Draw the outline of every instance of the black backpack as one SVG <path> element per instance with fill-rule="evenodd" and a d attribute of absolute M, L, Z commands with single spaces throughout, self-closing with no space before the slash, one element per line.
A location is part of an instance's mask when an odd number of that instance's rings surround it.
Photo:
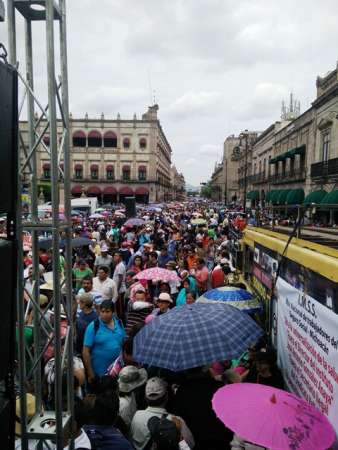
<path fill-rule="evenodd" d="M 155 449 L 160 450 L 178 450 L 179 446 L 180 434 L 174 422 L 167 418 L 167 414 L 163 414 L 161 418 L 154 416 L 149 419 L 147 425 L 151 435 L 151 439 L 146 448 L 147 450 L 151 450 Z"/>

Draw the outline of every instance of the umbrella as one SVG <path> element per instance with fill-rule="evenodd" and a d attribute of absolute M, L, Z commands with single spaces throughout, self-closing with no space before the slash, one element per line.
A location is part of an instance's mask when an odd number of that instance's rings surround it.
<path fill-rule="evenodd" d="M 167 313 L 157 317 L 136 335 L 133 342 L 133 358 L 138 362 L 161 368 L 166 368 L 173 371 L 179 371 L 227 359 L 237 358 L 264 333 L 248 315 L 231 306 L 217 305 L 208 305 L 197 303 L 190 305 L 184 305 L 179 308 L 174 308 Z"/>
<path fill-rule="evenodd" d="M 105 218 L 105 216 L 101 214 L 97 213 L 95 213 L 89 216 L 90 219 L 101 219 Z"/>
<path fill-rule="evenodd" d="M 191 222 L 192 225 L 205 225 L 207 223 L 205 219 L 199 218 L 195 218 L 197 219 L 192 219 Z"/>
<path fill-rule="evenodd" d="M 159 281 L 159 280 L 167 282 L 172 281 L 181 281 L 180 277 L 179 277 L 175 271 L 162 268 L 154 267 L 155 268 L 151 268 L 141 271 L 134 277 L 140 280 L 145 279 L 143 280 Z"/>
<path fill-rule="evenodd" d="M 252 294 L 246 290 L 234 287 L 224 286 L 225 287 L 216 288 L 205 292 L 202 296 L 197 299 L 197 302 L 204 303 L 214 304 L 215 303 L 220 303 L 224 305 L 230 305 L 236 307 L 236 308 L 248 313 L 252 313 L 260 311 L 262 309 L 261 305 L 257 299 L 253 298 Z"/>
<path fill-rule="evenodd" d="M 145 221 L 143 219 L 137 218 L 131 218 L 127 220 L 124 225 L 127 227 L 141 226 L 145 224 Z"/>
<path fill-rule="evenodd" d="M 102 208 L 101 206 L 101 208 L 97 208 L 95 211 L 95 213 L 100 213 L 106 210 L 104 209 L 106 208 Z"/>
<path fill-rule="evenodd" d="M 71 244 L 73 248 L 76 248 L 91 245 L 92 243 L 92 241 L 90 239 L 82 237 L 80 237 L 72 239 Z"/>
<path fill-rule="evenodd" d="M 295 395 L 279 389 L 264 385 L 248 383 L 238 383 L 224 386 L 216 392 L 212 400 L 213 408 L 219 418 L 225 425 L 244 439 L 272 450 L 282 450 L 286 449 L 297 450 L 321 450 L 328 449 L 333 443 L 335 439 L 335 432 L 328 419 L 313 406 Z"/>

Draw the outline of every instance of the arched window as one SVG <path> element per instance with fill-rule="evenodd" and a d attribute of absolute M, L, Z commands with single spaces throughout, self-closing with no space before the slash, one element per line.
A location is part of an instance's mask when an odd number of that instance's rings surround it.
<path fill-rule="evenodd" d="M 99 168 L 97 164 L 92 164 L 90 168 L 91 178 L 93 180 L 97 180 L 98 178 L 98 174 Z"/>
<path fill-rule="evenodd" d="M 50 179 L 51 174 L 50 169 L 50 163 L 44 163 L 43 166 L 43 178 L 48 179 Z"/>
<path fill-rule="evenodd" d="M 138 171 L 138 177 L 139 181 L 145 181 L 147 176 L 147 170 L 146 166 L 139 166 Z"/>
<path fill-rule="evenodd" d="M 115 133 L 110 131 L 109 131 L 104 134 L 104 147 L 116 148 L 117 146 L 117 137 Z"/>
<path fill-rule="evenodd" d="M 130 148 L 130 139 L 128 138 L 124 138 L 123 141 L 123 148 L 126 149 Z"/>
<path fill-rule="evenodd" d="M 125 181 L 130 181 L 130 177 L 131 171 L 130 166 L 126 165 L 122 167 L 122 180 Z"/>
<path fill-rule="evenodd" d="M 88 147 L 102 147 L 102 138 L 101 134 L 97 131 L 93 130 L 88 135 Z"/>
<path fill-rule="evenodd" d="M 147 146 L 147 142 L 146 138 L 141 138 L 139 142 L 139 145 L 141 149 L 145 149 Z"/>
<path fill-rule="evenodd" d="M 77 164 L 74 166 L 75 178 L 75 179 L 80 180 L 83 178 L 83 166 L 81 164 Z"/>
<path fill-rule="evenodd" d="M 106 168 L 106 176 L 107 180 L 114 180 L 114 166 L 112 165 L 108 165 Z"/>
<path fill-rule="evenodd" d="M 73 135 L 73 146 L 76 147 L 86 147 L 87 144 L 86 139 L 86 134 L 82 131 L 75 131 Z"/>

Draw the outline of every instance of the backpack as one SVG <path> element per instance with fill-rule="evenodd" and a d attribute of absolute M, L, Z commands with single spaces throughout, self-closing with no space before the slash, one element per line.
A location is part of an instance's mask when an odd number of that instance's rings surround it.
<path fill-rule="evenodd" d="M 85 425 L 84 429 L 91 443 L 92 450 L 131 450 L 131 446 L 130 444 L 117 429 L 111 426 L 99 427 L 94 426 L 96 425 Z"/>
<path fill-rule="evenodd" d="M 178 450 L 179 446 L 180 434 L 174 422 L 167 418 L 168 414 L 163 414 L 161 418 L 154 416 L 149 419 L 147 425 L 150 432 L 151 436 L 150 442 L 147 444 L 146 449 L 153 450 Z"/>

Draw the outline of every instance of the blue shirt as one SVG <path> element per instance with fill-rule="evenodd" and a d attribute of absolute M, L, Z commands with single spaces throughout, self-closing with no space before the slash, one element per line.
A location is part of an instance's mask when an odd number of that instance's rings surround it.
<path fill-rule="evenodd" d="M 85 425 L 84 429 L 91 442 L 92 446 L 96 445 L 100 448 L 108 450 L 133 450 L 133 448 L 129 441 L 113 426 Z"/>
<path fill-rule="evenodd" d="M 94 328 L 95 321 L 89 324 L 86 330 L 84 340 L 84 346 L 91 348 L 91 362 L 94 373 L 99 376 L 105 375 L 110 364 L 119 356 L 124 338 L 125 338 L 125 332 L 120 320 L 114 317 L 113 319 L 115 328 L 111 329 L 100 319 L 100 323 L 97 331 L 95 335 Z"/>

